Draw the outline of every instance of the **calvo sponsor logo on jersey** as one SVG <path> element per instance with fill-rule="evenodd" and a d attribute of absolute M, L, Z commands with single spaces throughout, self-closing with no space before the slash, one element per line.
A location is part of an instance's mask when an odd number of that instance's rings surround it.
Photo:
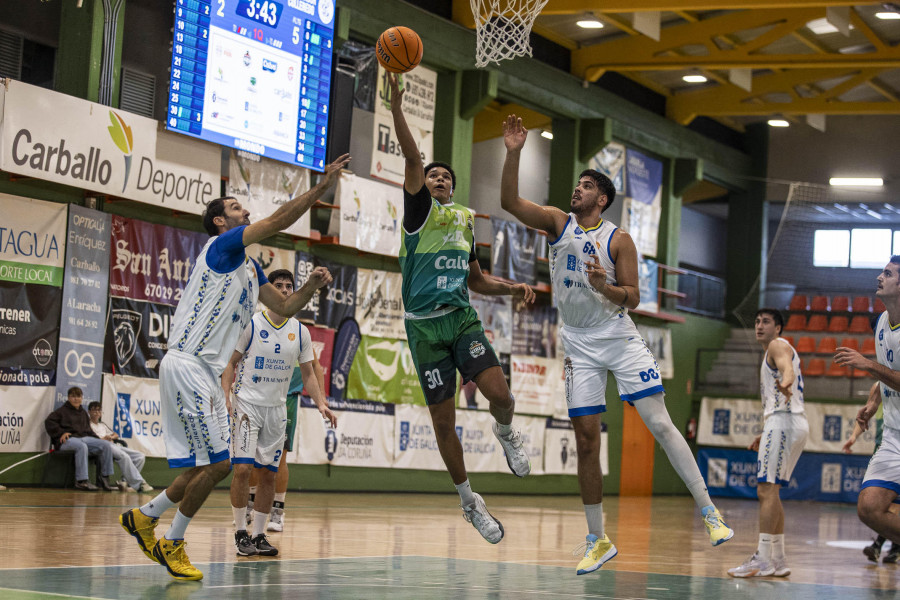
<path fill-rule="evenodd" d="M 463 256 L 451 257 L 440 255 L 435 260 L 434 267 L 439 270 L 452 269 L 468 270 L 469 267 L 468 262 Z"/>

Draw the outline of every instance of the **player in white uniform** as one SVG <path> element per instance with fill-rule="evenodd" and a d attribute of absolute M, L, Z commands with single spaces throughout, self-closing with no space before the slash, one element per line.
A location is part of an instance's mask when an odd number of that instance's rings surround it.
<path fill-rule="evenodd" d="M 235 545 L 238 556 L 277 555 L 278 550 L 269 543 L 265 535 L 266 521 L 274 499 L 276 475 L 283 450 L 287 419 L 286 398 L 294 366 L 299 363 L 307 389 L 323 417 L 334 427 L 336 420 L 314 374 L 313 365 L 314 354 L 309 330 L 294 317 L 286 317 L 271 309 L 256 313 L 239 338 L 228 365 L 222 375 L 222 385 L 232 422 L 232 461 L 234 473 L 230 489 L 235 526 Z M 250 477 L 254 467 L 262 467 L 255 497 L 252 538 L 245 529 Z M 293 293 L 293 274 L 286 269 L 272 271 L 268 279 L 286 299 Z"/>
<path fill-rule="evenodd" d="M 306 285 L 288 298 L 283 297 L 267 280 L 258 265 L 246 256 L 245 247 L 269 237 L 291 225 L 335 182 L 350 156 L 344 155 L 329 165 L 319 183 L 307 192 L 280 206 L 271 216 L 250 225 L 249 214 L 236 199 L 228 197 L 211 200 L 203 216 L 204 227 L 212 237 L 198 257 L 175 313 L 170 333 L 168 350 L 160 365 L 160 389 L 167 455 L 170 468 L 186 468 L 167 489 L 146 504 L 121 514 L 118 521 L 137 540 L 142 551 L 151 559 L 165 566 L 172 577 L 183 580 L 200 580 L 204 574 L 191 564 L 185 552 L 184 534 L 188 524 L 213 488 L 230 471 L 228 417 L 220 378 L 242 329 L 248 324 L 258 298 L 281 314 L 293 314 L 308 302 L 316 290 L 332 280 L 325 268 L 315 270 Z M 171 526 L 162 539 L 157 540 L 154 531 L 159 518 L 166 510 L 177 505 L 178 509 Z"/>
<path fill-rule="evenodd" d="M 560 333 L 565 351 L 566 401 L 576 435 L 579 483 L 589 530 L 584 557 L 576 568 L 579 575 L 594 571 L 616 555 L 617 550 L 603 531 L 601 504 L 602 496 L 602 477 L 599 458 L 600 440 L 600 414 L 605 411 L 605 388 L 607 372 L 612 370 L 618 384 L 621 399 L 633 404 L 648 428 L 662 447 L 699 506 L 712 544 L 717 545 L 731 538 L 733 533 L 712 503 L 698 467 L 687 443 L 673 424 L 664 404 L 664 392 L 656 362 L 627 313 L 639 303 L 637 250 L 631 237 L 603 219 L 600 214 L 615 200 L 615 188 L 607 177 L 594 170 L 586 170 L 581 174 L 572 196 L 569 215 L 554 206 L 540 206 L 518 196 L 519 157 L 527 136 L 521 120 L 511 114 L 504 123 L 504 139 L 507 150 L 501 185 L 501 206 L 528 226 L 545 231 L 550 241 L 551 282 L 563 324 Z"/>
<path fill-rule="evenodd" d="M 847 347 L 838 347 L 834 360 L 839 364 L 866 371 L 881 383 L 881 394 L 870 399 L 857 415 L 857 422 L 864 432 L 879 404 L 883 404 L 884 424 L 882 442 L 869 463 L 858 499 L 858 515 L 863 523 L 889 540 L 900 539 L 900 516 L 889 511 L 890 504 L 898 502 L 900 491 L 900 312 L 900 255 L 894 255 L 877 278 L 876 296 L 882 300 L 887 309 L 877 319 L 875 327 L 876 351 L 877 362 L 867 359 L 858 352 Z"/>
<path fill-rule="evenodd" d="M 803 385 L 799 355 L 787 341 L 780 337 L 784 324 L 781 312 L 771 308 L 762 308 L 756 313 L 755 326 L 756 336 L 765 353 L 760 369 L 760 390 L 763 408 L 764 425 L 763 432 L 755 438 L 749 449 L 758 451 L 757 493 L 760 502 L 758 550 L 744 563 L 727 571 L 732 577 L 772 576 L 783 577 L 791 574 L 784 555 L 784 511 L 780 498 L 780 486 L 788 484 L 808 438 L 809 426 L 804 412 Z"/>

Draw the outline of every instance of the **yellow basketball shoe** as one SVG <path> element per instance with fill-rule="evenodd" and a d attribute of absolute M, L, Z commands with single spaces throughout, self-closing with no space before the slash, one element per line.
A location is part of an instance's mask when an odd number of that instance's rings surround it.
<path fill-rule="evenodd" d="M 158 518 L 149 517 L 143 514 L 138 507 L 121 514 L 118 518 L 119 522 L 125 530 L 137 540 L 140 548 L 146 556 L 155 562 L 159 561 L 153 556 L 152 551 L 157 542 L 157 538 L 155 537 L 154 530 L 158 522 Z"/>
<path fill-rule="evenodd" d="M 158 562 L 166 567 L 172 577 L 178 580 L 201 580 L 204 574 L 198 569 L 192 565 L 186 554 L 185 549 L 186 544 L 184 540 L 169 540 L 164 537 L 158 540 L 153 549 L 153 554 L 156 558 Z"/>
<path fill-rule="evenodd" d="M 584 545 L 578 547 L 576 551 L 576 555 L 584 548 L 584 555 L 577 567 L 577 575 L 583 575 L 597 570 L 606 562 L 613 558 L 617 555 L 617 550 L 606 534 L 602 539 L 593 534 L 588 534 Z"/>
<path fill-rule="evenodd" d="M 717 546 L 731 539 L 734 535 L 734 531 L 726 525 L 720 512 L 713 507 L 708 507 L 703 509 L 703 521 L 706 528 L 712 545 Z"/>

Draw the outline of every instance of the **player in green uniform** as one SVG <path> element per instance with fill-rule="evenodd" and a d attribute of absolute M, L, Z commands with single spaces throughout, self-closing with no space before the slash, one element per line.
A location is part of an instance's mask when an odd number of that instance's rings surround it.
<path fill-rule="evenodd" d="M 456 178 L 449 164 L 436 162 L 425 166 L 402 111 L 403 94 L 396 76 L 389 74 L 392 113 L 397 137 L 405 159 L 403 237 L 400 258 L 403 279 L 402 292 L 409 345 L 430 413 L 440 454 L 460 495 L 464 517 L 491 543 L 498 543 L 504 535 L 502 524 L 488 512 L 481 496 L 473 492 L 468 481 L 462 446 L 455 429 L 455 410 L 456 370 L 460 372 L 464 381 L 473 380 L 490 403 L 490 411 L 495 419 L 493 431 L 504 451 L 511 471 L 519 477 L 527 476 L 531 466 L 518 432 L 512 425 L 515 404 L 495 353 L 487 339 L 477 314 L 469 302 L 468 289 L 487 295 L 507 295 L 533 303 L 535 292 L 526 284 L 511 284 L 482 273 L 474 254 L 474 212 L 452 201 Z"/>

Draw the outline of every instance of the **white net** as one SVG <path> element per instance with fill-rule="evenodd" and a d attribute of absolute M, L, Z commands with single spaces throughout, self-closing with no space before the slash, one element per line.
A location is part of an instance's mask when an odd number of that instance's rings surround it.
<path fill-rule="evenodd" d="M 503 60 L 532 55 L 530 36 L 534 20 L 549 0 L 469 0 L 475 20 L 476 30 L 476 67 L 482 68 L 493 62 L 498 63 Z"/>

